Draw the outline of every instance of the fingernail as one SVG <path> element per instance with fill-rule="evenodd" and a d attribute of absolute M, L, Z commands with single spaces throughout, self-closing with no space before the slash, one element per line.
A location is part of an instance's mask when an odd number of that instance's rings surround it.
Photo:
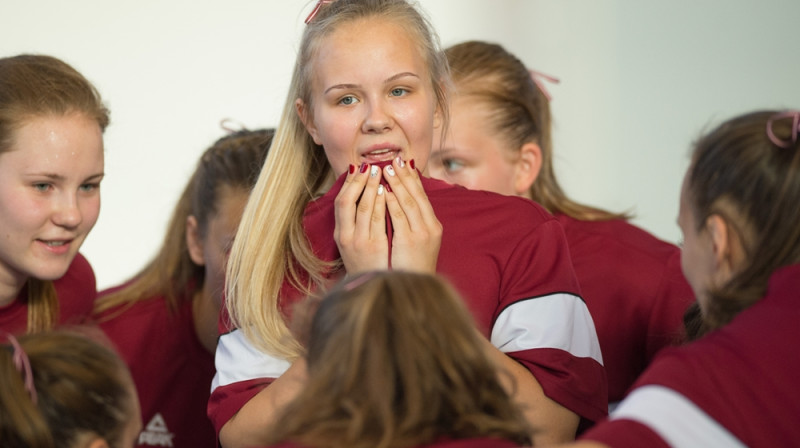
<path fill-rule="evenodd" d="M 377 176 L 379 172 L 379 167 L 375 165 L 372 165 L 370 171 L 370 176 L 373 177 Z"/>
<path fill-rule="evenodd" d="M 414 159 L 411 159 L 409 162 L 409 164 L 412 170 L 416 169 L 415 168 L 415 163 Z"/>
<path fill-rule="evenodd" d="M 386 168 L 386 171 L 389 176 L 395 176 L 395 172 L 392 166 L 390 165 L 389 164 Z"/>
<path fill-rule="evenodd" d="M 399 156 L 396 158 L 398 166 L 402 168 L 403 167 L 405 166 L 405 163 L 403 159 Z"/>
<path fill-rule="evenodd" d="M 383 195 L 384 191 L 384 188 L 383 184 L 379 184 L 377 191 L 377 194 L 378 196 Z"/>
<path fill-rule="evenodd" d="M 362 163 L 360 167 L 359 168 L 359 173 L 365 173 L 367 170 L 368 166 L 366 163 Z"/>
<path fill-rule="evenodd" d="M 349 167 L 349 173 L 352 174 L 355 172 L 355 166 L 352 164 L 350 164 Z"/>

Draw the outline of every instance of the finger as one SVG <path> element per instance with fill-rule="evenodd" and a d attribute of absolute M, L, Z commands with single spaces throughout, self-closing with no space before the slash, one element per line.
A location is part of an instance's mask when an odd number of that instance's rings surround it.
<path fill-rule="evenodd" d="M 377 239 L 382 238 L 387 238 L 386 233 L 386 189 L 383 184 L 379 184 L 376 189 L 376 194 L 372 216 L 370 232 L 373 238 Z"/>
<path fill-rule="evenodd" d="M 372 227 L 373 216 L 378 187 L 381 179 L 381 169 L 377 166 L 371 165 L 365 174 L 366 180 L 366 184 L 364 188 L 360 199 L 358 203 L 355 220 L 355 231 L 357 235 L 369 237 Z"/>
<path fill-rule="evenodd" d="M 368 165 L 362 164 L 359 168 L 351 164 L 343 185 L 334 202 L 335 224 L 334 237 L 341 242 L 349 241 L 355 231 L 356 215 L 356 208 L 368 179 Z"/>

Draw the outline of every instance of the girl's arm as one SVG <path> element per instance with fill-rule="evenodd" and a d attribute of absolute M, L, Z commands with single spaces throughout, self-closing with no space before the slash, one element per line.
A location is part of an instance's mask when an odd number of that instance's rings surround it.
<path fill-rule="evenodd" d="M 492 345 L 490 341 L 481 335 L 481 339 L 485 344 L 485 352 L 501 372 L 499 378 L 501 383 L 522 410 L 526 418 L 533 429 L 532 437 L 534 446 L 566 442 L 574 440 L 580 419 L 579 416 L 546 396 L 535 377 L 523 366 Z"/>
<path fill-rule="evenodd" d="M 232 448 L 256 446 L 264 445 L 272 425 L 276 421 L 282 410 L 301 390 L 306 380 L 306 364 L 304 358 L 298 358 L 285 373 L 273 381 L 271 385 L 262 390 L 245 404 L 238 413 L 231 418 L 221 429 L 219 435 L 220 444 L 224 448 Z"/>

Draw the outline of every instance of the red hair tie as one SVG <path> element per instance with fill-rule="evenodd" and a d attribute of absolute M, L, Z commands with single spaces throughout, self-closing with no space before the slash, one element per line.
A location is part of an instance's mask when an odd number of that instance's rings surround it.
<path fill-rule="evenodd" d="M 333 0 L 318 0 L 318 1 L 314 8 L 305 20 L 305 24 L 309 24 L 314 18 L 316 16 L 320 9 L 323 4 L 329 4 L 333 2 Z"/>
<path fill-rule="evenodd" d="M 21 375 L 23 379 L 26 391 L 28 392 L 34 405 L 37 403 L 37 394 L 35 388 L 30 361 L 27 355 L 17 340 L 13 335 L 7 333 L 6 337 L 13 349 L 12 359 L 17 370 Z"/>
<path fill-rule="evenodd" d="M 540 78 L 542 78 L 552 83 L 556 84 L 560 83 L 560 80 L 554 77 L 535 70 L 528 70 L 531 78 L 535 84 L 544 95 L 549 103 L 552 98 L 548 91 L 544 86 Z"/>
<path fill-rule="evenodd" d="M 767 122 L 766 127 L 766 133 L 771 142 L 777 146 L 783 148 L 789 148 L 798 141 L 798 133 L 800 133 L 800 111 L 796 110 L 791 110 L 773 115 Z M 786 140 L 782 140 L 775 135 L 772 129 L 773 123 L 776 120 L 784 119 L 785 118 L 792 118 L 792 124 L 790 132 L 790 141 Z"/>

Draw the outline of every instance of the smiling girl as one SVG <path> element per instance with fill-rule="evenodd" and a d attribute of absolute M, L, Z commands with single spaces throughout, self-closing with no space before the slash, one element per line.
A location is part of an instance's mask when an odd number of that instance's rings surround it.
<path fill-rule="evenodd" d="M 96 292 L 95 278 L 91 267 L 78 251 L 98 217 L 100 205 L 99 186 L 104 174 L 103 132 L 109 121 L 109 114 L 95 88 L 80 74 L 64 62 L 49 56 L 21 55 L 0 60 L 0 329 L 10 332 L 35 332 L 49 329 L 60 323 L 79 321 L 90 313 Z"/>
<path fill-rule="evenodd" d="M 307 22 L 285 108 L 271 150 L 244 213 L 227 269 L 227 314 L 223 311 L 209 414 L 225 447 L 263 444 L 282 407 L 303 387 L 305 369 L 301 346 L 286 328 L 293 304 L 307 294 L 322 292 L 330 282 L 365 271 L 387 269 L 440 273 L 460 291 L 486 343 L 487 354 L 507 375 L 501 375 L 514 400 L 523 406 L 536 442 L 573 439 L 579 420 L 599 420 L 606 412 L 606 380 L 593 322 L 581 297 L 561 226 L 544 209 L 530 201 L 468 190 L 424 177 L 436 128 L 446 124 L 448 70 L 434 33 L 421 13 L 405 0 L 321 0 Z"/>

